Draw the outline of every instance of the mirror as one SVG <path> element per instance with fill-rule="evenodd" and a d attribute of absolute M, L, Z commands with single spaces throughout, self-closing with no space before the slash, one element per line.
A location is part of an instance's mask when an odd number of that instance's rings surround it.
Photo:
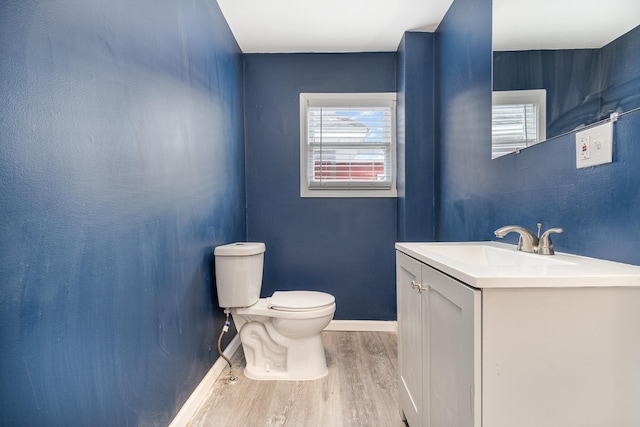
<path fill-rule="evenodd" d="M 607 118 L 614 112 L 623 113 L 640 107 L 640 0 L 610 0 L 604 3 L 599 0 L 493 0 L 493 86 L 494 94 L 492 159 L 567 133 Z"/>

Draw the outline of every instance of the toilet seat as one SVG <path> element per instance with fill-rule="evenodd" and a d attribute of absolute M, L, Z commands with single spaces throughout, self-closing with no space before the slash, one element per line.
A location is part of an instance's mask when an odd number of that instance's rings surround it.
<path fill-rule="evenodd" d="M 282 291 L 278 292 L 274 292 L 276 305 L 276 309 L 271 301 L 273 297 L 261 298 L 253 305 L 248 307 L 231 308 L 231 313 L 235 315 L 254 315 L 284 319 L 311 319 L 333 314 L 336 308 L 335 299 L 332 295 L 321 292 L 307 291 Z M 306 293 L 311 292 L 322 295 L 311 296 L 311 302 L 302 295 L 298 298 L 287 296 L 284 303 L 281 302 L 279 293 L 289 294 L 290 293 L 296 294 L 300 292 Z M 284 308 L 283 305 L 291 305 L 299 307 L 297 308 Z M 317 305 L 322 303 L 324 305 L 313 307 L 307 307 L 310 305 Z M 298 301 L 291 304 L 288 298 Z"/>
<path fill-rule="evenodd" d="M 335 297 L 327 293 L 315 291 L 275 291 L 271 297 L 267 298 L 267 307 L 273 310 L 293 312 L 300 312 L 313 311 L 331 306 L 335 303 Z"/>

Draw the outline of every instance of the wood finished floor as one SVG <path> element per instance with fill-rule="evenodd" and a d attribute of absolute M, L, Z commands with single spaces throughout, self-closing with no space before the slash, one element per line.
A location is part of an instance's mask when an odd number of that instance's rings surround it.
<path fill-rule="evenodd" d="M 313 381 L 257 381 L 246 378 L 242 372 L 245 365 L 244 355 L 241 347 L 233 357 L 234 373 L 241 379 L 235 384 L 225 384 L 228 369 L 218 378 L 207 399 L 187 426 L 238 427 L 284 426 L 301 427 L 338 427 L 342 426 L 393 427 L 406 427 L 399 414 L 396 366 L 397 362 L 397 345 L 396 334 L 391 332 L 345 332 L 329 331 L 322 334 L 329 370 L 327 377 Z"/>

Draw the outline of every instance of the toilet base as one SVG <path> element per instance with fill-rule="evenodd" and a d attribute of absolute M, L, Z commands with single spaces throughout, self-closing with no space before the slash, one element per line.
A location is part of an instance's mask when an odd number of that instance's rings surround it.
<path fill-rule="evenodd" d="M 244 370 L 244 375 L 249 379 L 262 381 L 265 380 L 292 381 L 308 381 L 320 379 L 324 377 L 328 374 L 328 369 L 325 362 L 324 367 L 316 367 L 313 371 L 313 376 L 311 372 L 307 372 L 295 375 L 290 372 L 284 371 L 280 369 L 271 369 L 267 371 L 267 368 L 253 365 L 247 365 Z"/>
<path fill-rule="evenodd" d="M 321 332 L 304 338 L 290 339 L 279 337 L 280 343 L 277 343 L 267 331 L 270 327 L 270 322 L 265 323 L 253 321 L 244 324 L 240 330 L 240 337 L 245 355 L 246 365 L 244 372 L 246 377 L 255 380 L 274 380 L 305 381 L 319 379 L 327 375 L 328 371 L 324 347 L 322 343 Z"/>

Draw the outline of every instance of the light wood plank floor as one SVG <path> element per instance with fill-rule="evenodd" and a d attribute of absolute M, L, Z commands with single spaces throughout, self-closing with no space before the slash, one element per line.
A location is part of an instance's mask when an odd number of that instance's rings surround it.
<path fill-rule="evenodd" d="M 191 420 L 189 426 L 238 427 L 285 426 L 300 427 L 346 427 L 356 426 L 379 427 L 404 427 L 405 423 L 401 419 L 398 408 L 398 396 L 396 366 L 397 362 L 397 345 L 396 334 L 391 332 L 348 332 L 324 331 L 323 338 L 329 370 L 328 375 L 320 380 L 310 381 L 256 381 L 246 378 L 242 373 L 245 362 L 241 347 L 233 357 L 234 373 L 241 379 L 235 384 L 225 384 L 228 368 L 216 382 L 208 398 Z"/>

